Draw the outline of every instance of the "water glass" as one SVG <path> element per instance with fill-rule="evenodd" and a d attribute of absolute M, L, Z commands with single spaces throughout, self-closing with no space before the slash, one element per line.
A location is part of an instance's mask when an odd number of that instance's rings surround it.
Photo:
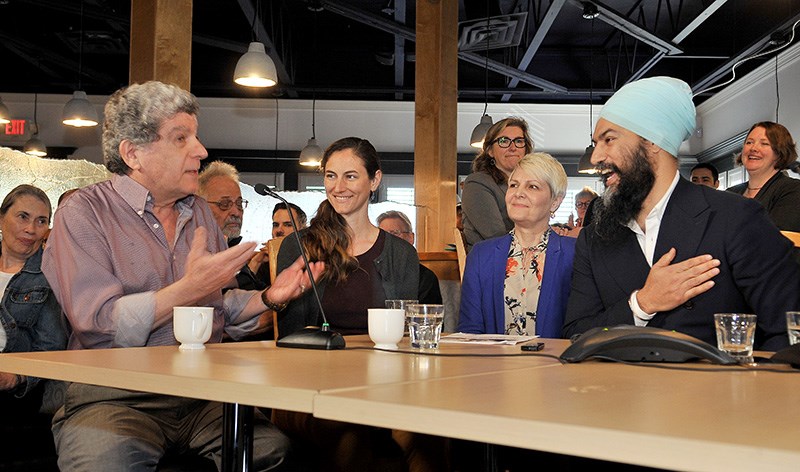
<path fill-rule="evenodd" d="M 787 330 L 789 339 L 789 343 L 792 345 L 797 344 L 800 340 L 800 311 L 790 311 L 786 313 L 787 326 Z"/>
<path fill-rule="evenodd" d="M 412 304 L 417 304 L 419 300 L 390 299 L 392 300 L 385 300 L 385 308 L 390 309 L 400 309 L 405 310 L 407 305 Z"/>
<path fill-rule="evenodd" d="M 406 319 L 408 323 L 411 343 L 413 348 L 432 349 L 438 348 L 444 319 L 444 307 L 440 304 L 410 304 L 406 306 Z"/>
<path fill-rule="evenodd" d="M 729 313 L 714 314 L 718 348 L 740 361 L 749 362 L 752 356 L 757 316 L 753 314 Z"/>

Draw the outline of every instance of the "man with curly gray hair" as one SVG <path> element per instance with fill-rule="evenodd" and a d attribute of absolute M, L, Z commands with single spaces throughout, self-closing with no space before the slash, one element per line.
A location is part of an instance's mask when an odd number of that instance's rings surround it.
<path fill-rule="evenodd" d="M 214 318 L 210 342 L 220 342 L 224 331 L 236 340 L 256 327 L 257 315 L 267 309 L 267 303 L 282 303 L 300 294 L 298 287 L 309 284 L 300 264 L 277 279 L 268 293 L 224 288 L 232 286 L 235 274 L 252 255 L 256 243 L 242 243 L 229 249 L 206 201 L 194 196 L 198 189 L 198 169 L 208 153 L 198 139 L 198 103 L 193 95 L 175 86 L 153 81 L 129 86 L 113 94 L 106 105 L 103 132 L 104 161 L 114 174 L 110 180 L 86 187 L 66 200 L 57 214 L 42 264 L 44 272 L 72 327 L 69 349 L 87 349 L 143 346 L 178 345 L 173 332 L 172 313 L 175 306 L 213 306 Z M 66 392 L 66 405 L 54 418 L 53 432 L 61 470 L 155 470 L 163 455 L 171 450 L 207 457 L 221 466 L 222 404 L 212 402 L 144 393 L 73 383 Z M 253 456 L 254 470 L 268 470 L 285 464 L 290 440 L 256 411 Z"/>

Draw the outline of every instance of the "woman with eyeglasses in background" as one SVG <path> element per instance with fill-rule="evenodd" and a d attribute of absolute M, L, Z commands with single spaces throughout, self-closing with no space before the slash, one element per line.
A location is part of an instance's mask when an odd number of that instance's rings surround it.
<path fill-rule="evenodd" d="M 482 149 L 473 162 L 473 172 L 464 181 L 461 200 L 463 219 L 465 245 L 468 251 L 477 242 L 507 234 L 514 226 L 507 214 L 505 200 L 508 178 L 522 157 L 533 152 L 534 144 L 529 135 L 527 123 L 523 118 L 509 117 L 495 123 L 487 132 Z"/>

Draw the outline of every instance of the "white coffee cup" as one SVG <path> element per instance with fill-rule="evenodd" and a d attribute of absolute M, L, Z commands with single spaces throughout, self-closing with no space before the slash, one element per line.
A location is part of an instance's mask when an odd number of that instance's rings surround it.
<path fill-rule="evenodd" d="M 401 309 L 368 308 L 368 330 L 370 338 L 375 344 L 375 348 L 390 349 L 396 349 L 399 341 L 403 338 L 405 321 L 405 311 Z"/>
<path fill-rule="evenodd" d="M 183 351 L 188 350 L 201 350 L 205 349 L 204 343 L 208 341 L 211 335 L 213 321 L 214 307 L 189 307 L 174 307 L 173 312 L 173 325 L 174 335 L 176 339 L 180 344 L 179 349 Z"/>

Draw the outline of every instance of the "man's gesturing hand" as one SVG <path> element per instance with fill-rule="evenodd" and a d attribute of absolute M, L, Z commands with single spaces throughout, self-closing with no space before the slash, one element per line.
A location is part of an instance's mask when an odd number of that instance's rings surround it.
<path fill-rule="evenodd" d="M 251 257 L 256 246 L 254 242 L 244 242 L 220 252 L 211 255 L 207 248 L 206 228 L 200 227 L 195 230 L 190 252 L 187 257 L 187 264 L 185 277 L 192 282 L 188 285 L 198 299 L 226 286 Z"/>
<path fill-rule="evenodd" d="M 697 295 L 705 292 L 715 286 L 712 278 L 720 272 L 718 268 L 720 261 L 707 254 L 698 256 L 675 264 L 671 264 L 676 255 L 676 250 L 672 248 L 652 266 L 644 286 L 637 294 L 637 300 L 640 308 L 647 313 L 653 313 L 671 310 Z"/>

